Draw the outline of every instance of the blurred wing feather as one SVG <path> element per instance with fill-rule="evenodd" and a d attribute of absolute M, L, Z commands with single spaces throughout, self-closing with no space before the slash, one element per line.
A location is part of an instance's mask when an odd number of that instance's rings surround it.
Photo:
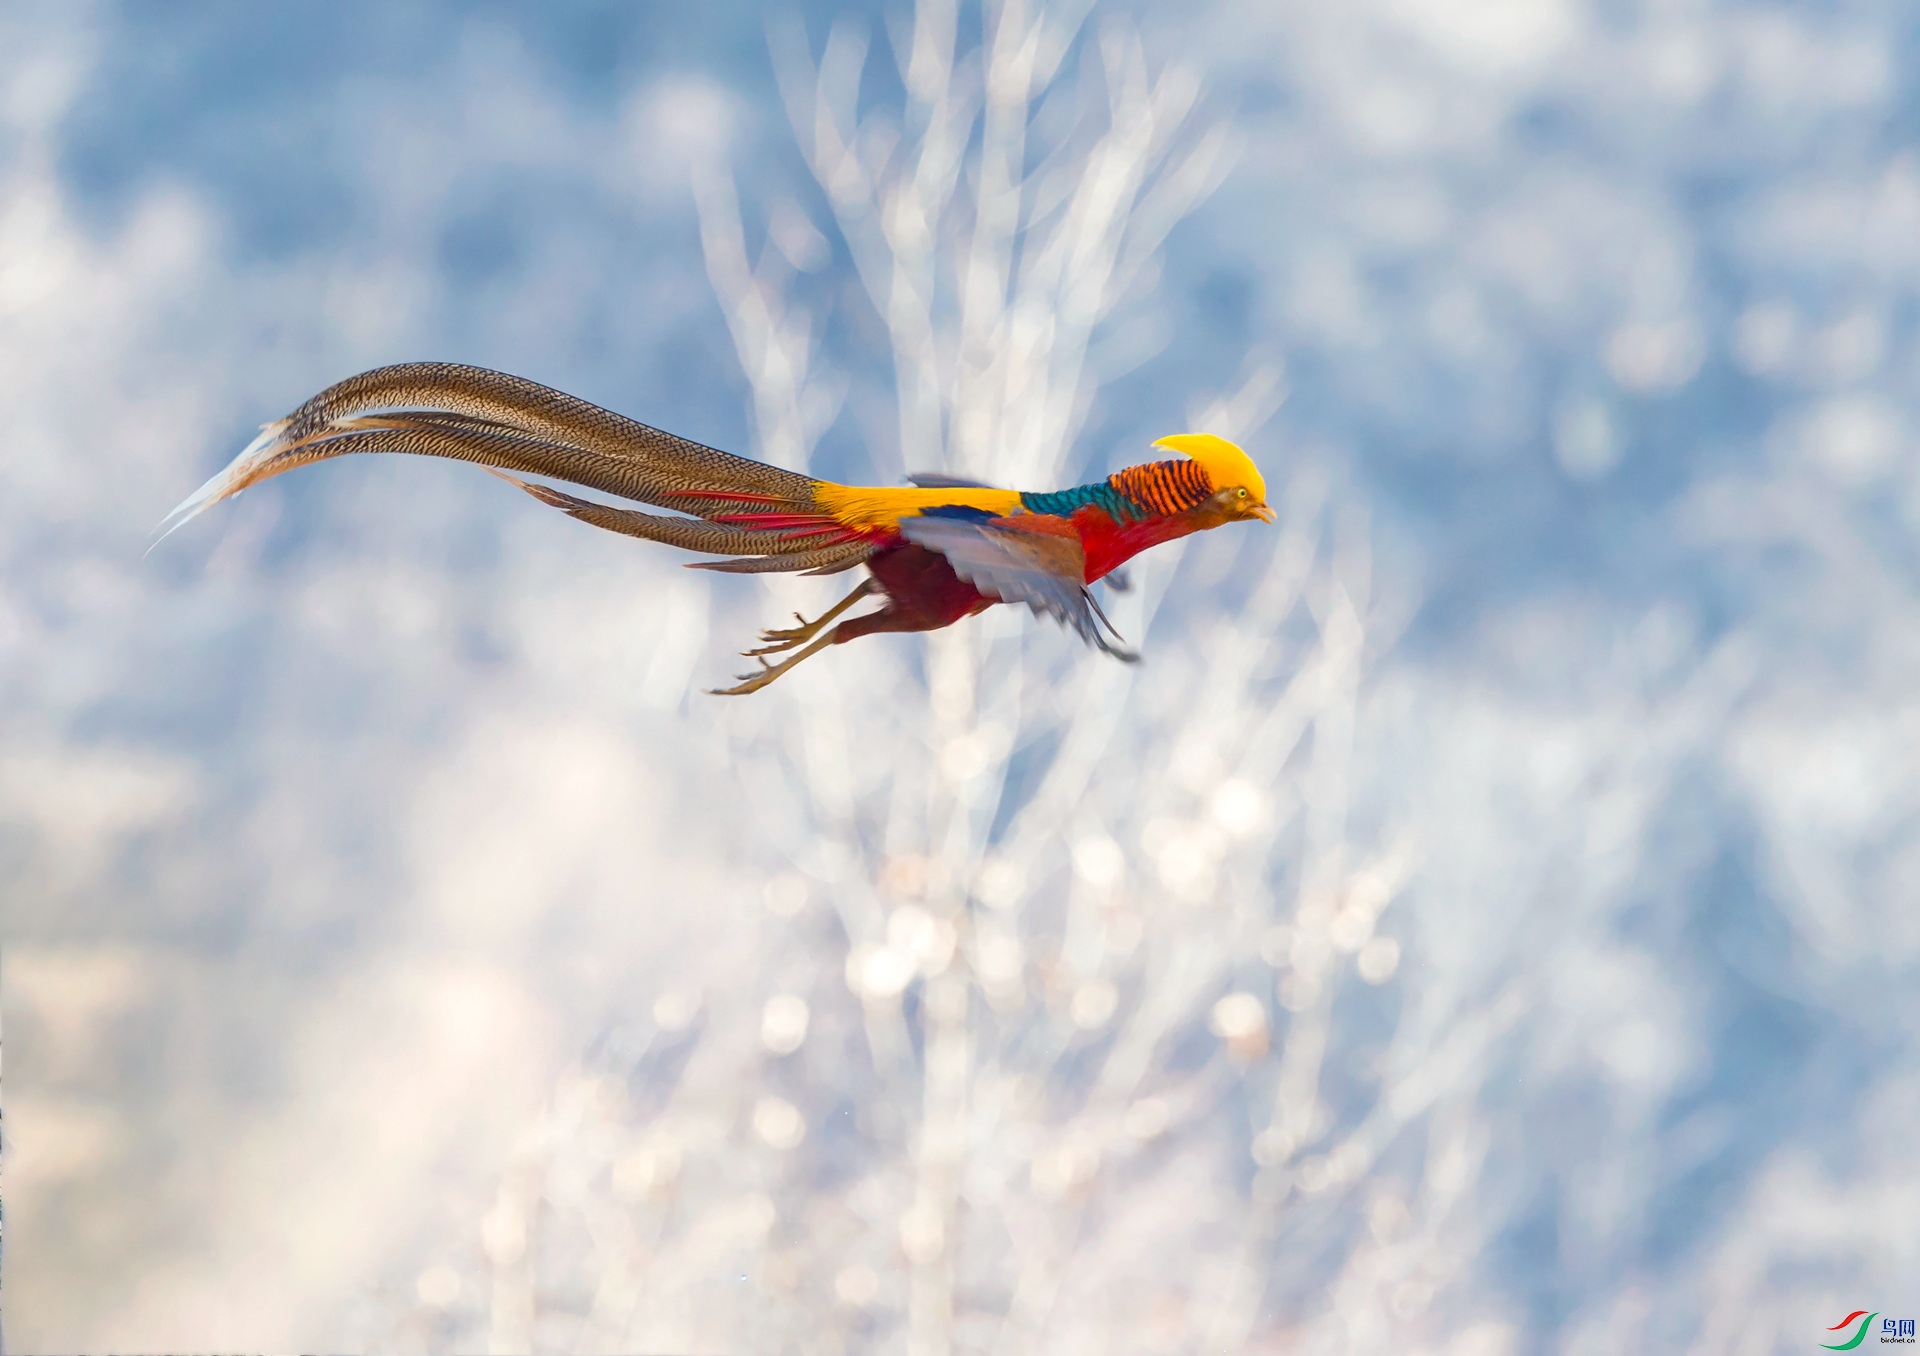
<path fill-rule="evenodd" d="M 938 473 L 919 473 L 906 476 L 909 483 L 918 488 L 927 489 L 997 489 L 1001 488 L 977 480 Z"/>
<path fill-rule="evenodd" d="M 1084 586 L 1085 555 L 1076 536 L 1011 529 L 995 523 L 947 517 L 903 518 L 899 531 L 908 541 L 943 555 L 958 576 L 982 592 L 1010 603 L 1024 603 L 1037 615 L 1050 617 L 1076 632 L 1087 643 L 1131 663 L 1138 655 L 1109 643 L 1102 631 L 1112 629 Z"/>

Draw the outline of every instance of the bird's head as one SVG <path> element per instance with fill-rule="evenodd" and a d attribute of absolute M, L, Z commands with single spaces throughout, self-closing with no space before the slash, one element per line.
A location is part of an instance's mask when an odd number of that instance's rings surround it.
<path fill-rule="evenodd" d="M 1274 511 L 1267 504 L 1264 478 L 1253 462 L 1239 446 L 1216 435 L 1201 433 L 1185 433 L 1161 438 L 1152 445 L 1184 453 L 1205 473 L 1212 487 L 1212 494 L 1204 507 L 1218 514 L 1220 523 L 1248 518 L 1258 518 L 1270 523 L 1275 521 Z"/>

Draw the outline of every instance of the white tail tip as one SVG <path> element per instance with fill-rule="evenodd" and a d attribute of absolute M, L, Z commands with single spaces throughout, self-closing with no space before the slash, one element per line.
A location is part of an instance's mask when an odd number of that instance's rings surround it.
<path fill-rule="evenodd" d="M 148 549 L 147 555 L 170 535 L 212 505 L 238 492 L 280 449 L 277 444 L 289 421 L 279 420 L 262 426 L 260 434 L 230 463 L 172 510 L 155 529 L 156 534 Z"/>

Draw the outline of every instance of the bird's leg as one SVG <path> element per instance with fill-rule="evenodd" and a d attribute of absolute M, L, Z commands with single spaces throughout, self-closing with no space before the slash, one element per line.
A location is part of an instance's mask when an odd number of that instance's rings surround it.
<path fill-rule="evenodd" d="M 946 586 L 937 576 L 933 583 L 944 590 L 926 598 L 908 589 L 898 590 L 873 579 L 855 589 L 850 596 L 811 626 L 802 621 L 802 631 L 815 633 L 812 641 L 776 665 L 755 653 L 762 671 L 742 676 L 738 686 L 714 691 L 714 695 L 743 695 L 760 690 L 806 658 L 831 645 L 874 634 L 938 630 L 993 605 L 996 599 L 979 594 L 970 586 L 958 589 L 950 586 L 959 582 L 946 570 Z M 820 631 L 826 623 L 857 599 L 876 593 L 886 593 L 888 601 L 880 610 L 838 622 L 830 630 Z M 945 571 L 945 563 L 931 553 L 921 552 Z M 917 547 L 909 547 L 907 551 L 922 551 Z"/>
<path fill-rule="evenodd" d="M 864 581 L 842 600 L 814 621 L 809 622 L 796 612 L 796 620 L 801 624 L 795 628 L 766 630 L 761 634 L 762 646 L 743 652 L 745 657 L 755 657 L 784 652 L 813 639 L 831 622 L 860 600 L 879 591 L 879 585 L 870 578 Z"/>
<path fill-rule="evenodd" d="M 805 659 L 834 643 L 836 635 L 831 632 L 818 638 L 778 664 L 769 664 L 765 658 L 758 658 L 761 672 L 738 676 L 743 680 L 737 685 L 727 689 L 710 690 L 711 695 L 745 695 L 760 690 Z M 757 657 L 757 652 L 749 652 L 751 656 Z"/>

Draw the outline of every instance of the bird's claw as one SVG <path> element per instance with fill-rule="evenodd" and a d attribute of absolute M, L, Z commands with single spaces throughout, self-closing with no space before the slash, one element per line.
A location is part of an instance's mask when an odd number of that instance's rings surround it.
<path fill-rule="evenodd" d="M 817 635 L 826 619 L 810 623 L 797 611 L 794 615 L 798 626 L 791 628 L 774 628 L 763 631 L 760 636 L 763 646 L 743 652 L 743 656 L 752 657 L 784 652 L 803 644 Z"/>
<path fill-rule="evenodd" d="M 760 671 L 736 675 L 737 685 L 726 689 L 709 689 L 710 695 L 745 695 L 758 690 L 772 681 L 782 670 L 770 664 L 764 659 L 758 659 Z"/>
<path fill-rule="evenodd" d="M 731 688 L 709 690 L 712 695 L 744 695 L 760 690 L 803 659 L 832 642 L 821 636 L 831 622 L 861 599 L 874 593 L 877 586 L 870 580 L 856 587 L 850 594 L 816 620 L 809 622 L 799 613 L 795 613 L 796 627 L 763 631 L 760 637 L 764 645 L 742 652 L 743 657 L 752 658 L 760 665 L 760 671 L 737 675 L 739 683 Z M 763 656 L 794 651 L 776 665 Z"/>
<path fill-rule="evenodd" d="M 736 686 L 725 689 L 709 689 L 709 695 L 747 695 L 764 687 L 786 670 L 787 664 L 773 665 L 763 658 L 759 658 L 757 652 L 748 652 L 747 657 L 755 657 L 760 667 L 759 671 L 736 675 L 738 682 Z"/>

